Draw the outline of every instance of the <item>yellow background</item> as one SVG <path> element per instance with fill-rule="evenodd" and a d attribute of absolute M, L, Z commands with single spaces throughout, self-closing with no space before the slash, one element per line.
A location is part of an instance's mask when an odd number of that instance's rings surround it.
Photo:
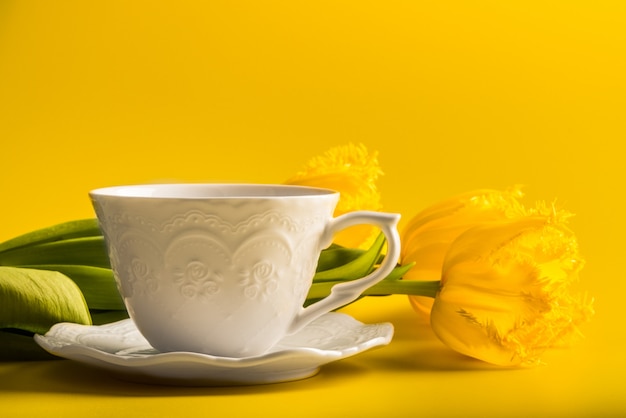
<path fill-rule="evenodd" d="M 86 192 L 99 186 L 165 181 L 212 181 L 280 182 L 295 173 L 308 159 L 334 146 L 354 141 L 378 152 L 385 175 L 379 182 L 385 210 L 403 213 L 403 223 L 425 206 L 450 195 L 476 188 L 524 184 L 528 201 L 553 200 L 578 215 L 571 221 L 587 260 L 581 282 L 596 299 L 597 315 L 583 330 L 587 338 L 572 349 L 548 353 L 545 367 L 527 370 L 497 370 L 449 352 L 414 315 L 404 297 L 363 300 L 347 310 L 363 322 L 393 321 L 397 335 L 390 346 L 324 367 L 317 377 L 299 382 L 237 389 L 190 389 L 144 386 L 121 382 L 72 362 L 0 363 L 0 407 L 4 416 L 153 416 L 375 416 L 626 416 L 623 383 L 626 344 L 624 320 L 624 156 L 626 93 L 626 2 L 616 1 L 247 1 L 0 1 L 0 240 L 61 221 L 94 216 Z"/>

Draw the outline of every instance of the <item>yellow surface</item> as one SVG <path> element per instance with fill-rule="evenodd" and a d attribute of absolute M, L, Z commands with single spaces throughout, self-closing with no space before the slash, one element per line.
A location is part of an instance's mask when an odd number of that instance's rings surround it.
<path fill-rule="evenodd" d="M 313 2 L 275 1 L 0 1 L 0 240 L 58 222 L 94 215 L 86 193 L 99 186 L 164 181 L 227 181 L 280 182 L 294 174 L 308 158 L 336 145 L 357 141 L 378 152 L 385 175 L 380 182 L 385 210 L 401 212 L 405 221 L 421 208 L 442 198 L 474 188 L 526 184 L 527 201 L 552 200 L 578 214 L 571 222 L 587 260 L 581 282 L 596 299 L 596 317 L 583 331 L 587 338 L 572 349 L 548 353 L 545 367 L 523 370 L 498 370 L 447 351 L 418 320 L 403 297 L 363 300 L 348 310 L 362 322 L 393 321 L 397 330 L 392 345 L 326 366 L 317 377 L 298 382 L 247 388 L 190 389 L 148 386 L 121 382 L 70 361 L 0 364 L 0 405 L 2 416 L 256 416 L 385 417 L 626 416 L 622 376 L 626 373 L 623 301 L 625 291 L 623 190 L 626 93 L 626 5 L 619 1 L 317 1 Z"/>

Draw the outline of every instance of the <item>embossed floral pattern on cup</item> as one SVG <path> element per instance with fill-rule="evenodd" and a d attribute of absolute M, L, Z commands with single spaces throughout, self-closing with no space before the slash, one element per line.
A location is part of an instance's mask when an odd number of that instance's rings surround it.
<path fill-rule="evenodd" d="M 174 281 L 179 285 L 180 293 L 187 298 L 192 299 L 198 297 L 204 299 L 209 299 L 220 291 L 220 283 L 224 280 L 217 272 L 211 271 L 207 265 L 199 261 L 190 261 L 185 268 L 174 273 Z"/>
<path fill-rule="evenodd" d="M 115 256 L 115 267 L 119 269 L 118 265 L 123 266 L 128 280 L 122 282 L 125 295 L 129 297 L 137 294 L 154 295 L 159 289 L 159 269 L 158 265 L 160 258 L 160 251 L 149 240 L 136 232 L 125 234 L 121 240 L 120 250 Z M 129 261 L 125 263 L 119 263 L 124 259 Z"/>
<path fill-rule="evenodd" d="M 252 266 L 249 270 L 243 270 L 241 274 L 243 278 L 240 282 L 244 289 L 244 294 L 251 299 L 255 299 L 258 297 L 265 298 L 275 293 L 278 287 L 278 283 L 276 269 L 274 265 L 267 261 L 261 261 Z"/>

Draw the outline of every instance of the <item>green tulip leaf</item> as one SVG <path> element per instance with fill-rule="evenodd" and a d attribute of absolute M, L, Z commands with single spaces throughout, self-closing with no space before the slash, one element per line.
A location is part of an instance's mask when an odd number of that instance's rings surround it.
<path fill-rule="evenodd" d="M 415 262 L 407 264 L 396 266 L 392 271 L 384 280 L 390 281 L 399 280 L 403 278 L 405 274 L 415 266 Z"/>
<path fill-rule="evenodd" d="M 46 360 L 59 359 L 46 351 L 35 342 L 31 333 L 23 332 L 13 329 L 8 330 L 0 330 L 0 362 L 11 361 L 25 361 Z"/>
<path fill-rule="evenodd" d="M 368 250 L 361 253 L 357 257 L 346 263 L 330 269 L 316 272 L 313 279 L 314 283 L 327 281 L 344 280 L 353 280 L 365 276 L 371 272 L 377 261 L 386 241 L 384 235 L 380 234 L 372 245 Z"/>
<path fill-rule="evenodd" d="M 103 236 L 91 236 L 67 239 L 25 246 L 5 251 L 0 253 L 0 265 L 11 266 L 17 266 L 37 264 L 58 264 L 87 265 L 97 267 L 110 268 L 110 264 Z"/>
<path fill-rule="evenodd" d="M 316 269 L 317 273 L 339 267 L 355 260 L 365 253 L 365 250 L 342 247 L 334 244 L 333 246 L 323 250 L 320 255 Z"/>
<path fill-rule="evenodd" d="M 51 265 L 28 265 L 20 267 L 42 270 L 48 270 L 57 271 L 65 275 L 74 281 L 80 289 L 87 303 L 90 310 L 125 310 L 125 306 L 120 295 L 111 269 L 81 265 L 61 264 L 53 264 Z"/>
<path fill-rule="evenodd" d="M 87 304 L 78 286 L 70 279 L 60 272 L 0 266 L 0 328 L 8 328 L 43 334 L 54 324 L 60 322 L 71 322 L 90 325 L 91 319 Z"/>
<path fill-rule="evenodd" d="M 0 243 L 0 252 L 40 244 L 68 239 L 101 235 L 97 219 L 83 219 L 70 221 L 33 231 L 16 237 L 4 242 Z"/>

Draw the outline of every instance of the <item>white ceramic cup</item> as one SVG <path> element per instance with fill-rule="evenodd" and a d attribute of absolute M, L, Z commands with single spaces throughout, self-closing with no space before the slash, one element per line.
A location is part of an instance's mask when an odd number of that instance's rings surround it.
<path fill-rule="evenodd" d="M 386 277 L 396 264 L 401 249 L 397 228 L 400 215 L 366 211 L 353 212 L 332 218 L 340 194 L 330 190 L 297 186 L 249 184 L 162 184 L 112 187 L 94 190 L 90 194 L 107 246 L 118 287 L 131 317 L 140 331 L 153 347 L 162 352 L 180 351 L 195 352 L 228 357 L 244 357 L 263 354 L 286 335 L 298 331 L 316 318 L 355 299 L 366 289 Z M 329 296 L 305 308 L 303 304 L 312 282 L 320 252 L 330 244 L 337 231 L 357 224 L 372 224 L 380 228 L 386 236 L 388 248 L 384 261 L 378 269 L 366 277 L 334 286 Z"/>

